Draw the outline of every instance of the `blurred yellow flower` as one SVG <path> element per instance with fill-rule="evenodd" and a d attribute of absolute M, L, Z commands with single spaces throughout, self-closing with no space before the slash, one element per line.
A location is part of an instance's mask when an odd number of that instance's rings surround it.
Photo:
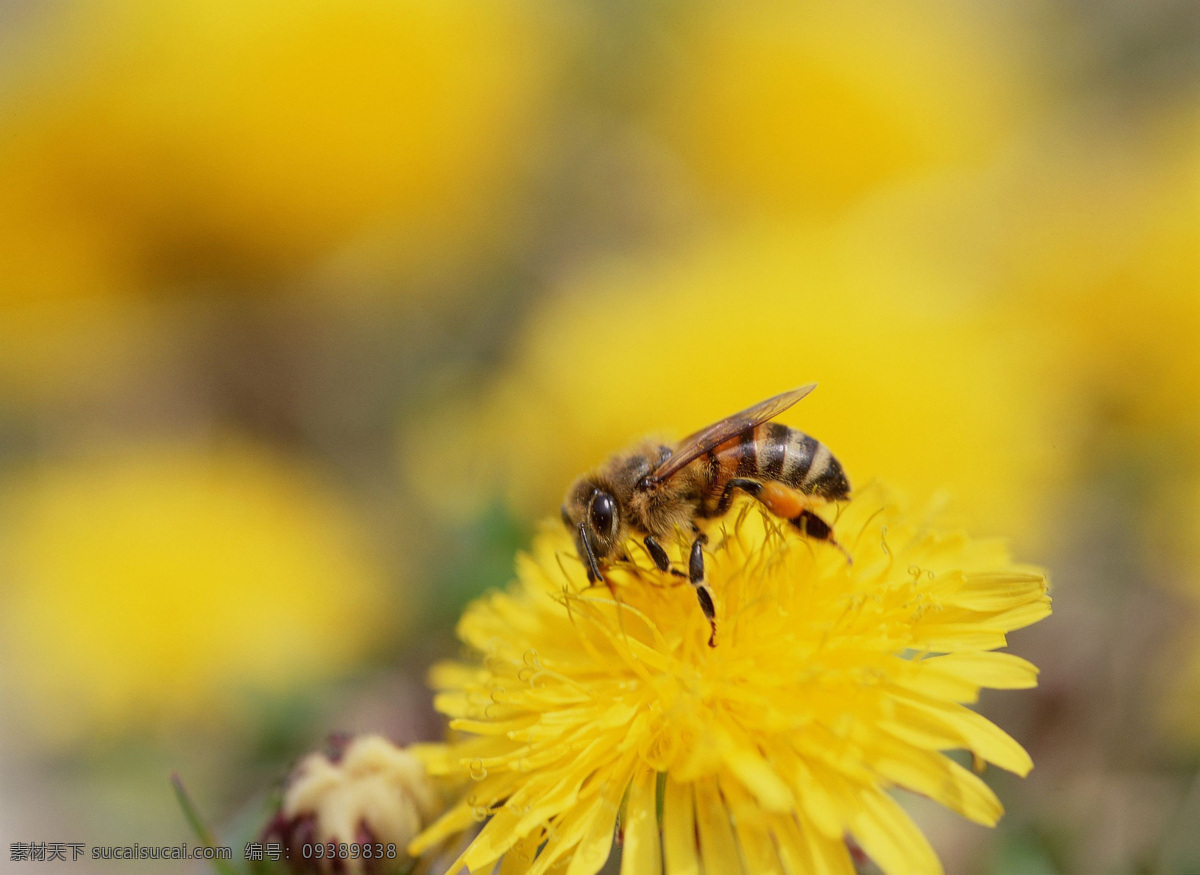
<path fill-rule="evenodd" d="M 1086 271 L 1072 282 L 1045 283 L 1040 276 L 1023 289 L 1057 329 L 1062 345 L 1063 367 L 1093 405 L 1098 427 L 1127 434 L 1127 439 L 1166 438 L 1178 453 L 1189 455 L 1192 472 L 1200 473 L 1200 369 L 1200 200 L 1200 148 L 1184 167 L 1175 161 L 1168 171 L 1145 183 L 1133 203 L 1125 205 L 1130 215 L 1121 240 L 1101 259 L 1104 269 Z"/>
<path fill-rule="evenodd" d="M 977 163 L 1029 121 L 1046 98 L 1032 88 L 1018 28 L 994 9 L 913 0 L 891 3 L 796 4 L 782 1 L 747 5 L 716 0 L 687 5 L 667 30 L 666 68 L 650 84 L 650 123 L 681 157 L 701 186 L 725 207 L 795 214 L 825 214 L 881 185 L 940 168 Z"/>
<path fill-rule="evenodd" d="M 98 734 L 150 730 L 183 722 L 222 721 L 244 711 L 254 691 L 282 692 L 318 682 L 346 670 L 374 644 L 386 623 L 382 572 L 371 556 L 361 524 L 337 495 L 309 471 L 246 445 L 232 444 L 208 451 L 191 445 L 160 444 L 41 466 L 5 484 L 0 533 L 0 571 L 6 583 L 0 598 L 0 667 L 9 713 L 37 732 L 41 741 L 68 742 Z"/>
<path fill-rule="evenodd" d="M 75 396 L 134 371 L 159 344 L 165 316 L 132 294 L 141 284 L 137 267 L 113 226 L 81 215 L 56 190 L 5 160 L 4 138 L 0 136 L 0 172 L 5 180 L 5 192 L 0 201 L 0 321 L 0 402 L 26 401 L 44 394 Z"/>
<path fill-rule="evenodd" d="M 523 225 L 516 216 L 520 187 L 542 126 L 558 45 L 553 17 L 525 2 L 438 0 L 319 2 L 312 0 L 187 0 L 170 3 L 134 0 L 115 4 L 66 3 L 32 9 L 4 40 L 11 52 L 0 74 L 0 277 L 0 400 L 11 402 L 82 395 L 157 363 L 159 351 L 176 341 L 170 315 L 152 307 L 155 299 L 185 290 L 262 288 L 297 279 L 337 300 L 366 298 L 373 303 L 432 299 L 423 291 L 471 287 L 436 279 L 490 255 Z"/>
<path fill-rule="evenodd" d="M 1193 338 L 1200 336 L 1200 115 L 1193 100 L 1182 107 L 1165 106 L 1135 127 L 1101 114 L 1046 127 L 986 173 L 949 179 L 911 212 L 937 217 L 893 226 L 885 244 L 890 247 L 941 246 L 964 287 L 990 289 L 989 295 L 1004 300 L 1012 314 L 1044 330 L 1047 368 L 1064 389 L 1063 400 L 1082 412 L 1083 429 L 1135 438 L 1192 432 L 1200 448 L 1200 416 L 1191 400 L 1200 393 L 1200 356 Z"/>
<path fill-rule="evenodd" d="M 1021 745 L 964 704 L 975 701 L 981 687 L 1012 689 L 1034 687 L 1038 670 L 1017 656 L 993 652 L 1006 645 L 1005 632 L 1036 622 L 1051 613 L 1044 577 L 1038 570 L 1013 564 L 1001 543 L 936 532 L 906 513 L 876 486 L 843 507 L 835 528 L 854 561 L 827 544 L 810 542 L 749 507 L 723 524 L 706 562 L 723 637 L 715 649 L 708 646 L 708 626 L 689 587 L 648 564 L 610 569 L 617 600 L 603 587 L 589 587 L 569 536 L 560 528 L 539 538 L 532 555 L 519 558 L 517 584 L 473 603 L 460 622 L 459 635 L 480 658 L 435 668 L 436 705 L 465 736 L 431 761 L 432 770 L 471 777 L 465 796 L 411 846 L 416 852 L 480 819 L 489 820 L 459 860 L 473 872 L 487 871 L 503 857 L 502 872 L 591 874 L 608 860 L 617 820 L 624 835 L 622 873 L 744 872 L 854 872 L 844 836 L 851 836 L 887 873 L 939 872 L 936 853 L 888 791 L 895 786 L 921 793 L 980 824 L 994 825 L 1003 809 L 984 782 L 941 752 L 957 748 L 1023 776 L 1033 765 Z"/>
<path fill-rule="evenodd" d="M 190 0 L 178 4 L 139 0 L 118 4 L 79 4 L 44 13 L 21 48 L 28 61 L 9 75 L 0 174 L 69 213 L 34 229 L 53 242 L 61 225 L 103 239 L 154 277 L 178 278 L 291 276 L 347 247 L 402 265 L 440 263 L 469 241 L 478 246 L 514 227 L 503 206 L 519 176 L 546 99 L 550 56 L 558 50 L 546 32 L 553 20 L 525 2 L 422 0 L 392 3 L 369 0 L 331 4 L 307 0 Z M 79 257 L 73 232 L 59 246 L 68 262 Z M 0 242 L 0 265 L 21 254 Z"/>
<path fill-rule="evenodd" d="M 1021 535 L 1037 529 L 1040 499 L 1059 477 L 1043 352 L 1031 344 L 1021 325 L 999 322 L 987 302 L 948 280 L 935 259 L 883 257 L 877 237 L 846 228 L 825 235 L 811 230 L 752 228 L 739 236 L 707 241 L 651 262 L 604 265 L 570 284 L 542 308 L 517 347 L 516 361 L 469 405 L 434 413 L 407 428 L 401 456 L 412 481 L 433 507 L 464 514 L 499 492 L 529 518 L 558 505 L 571 478 L 652 429 L 671 428 L 677 437 L 790 387 L 815 380 L 820 388 L 781 418 L 826 443 L 862 485 L 881 472 L 914 495 L 928 496 L 947 482 L 955 484 L 956 502 L 973 522 Z"/>

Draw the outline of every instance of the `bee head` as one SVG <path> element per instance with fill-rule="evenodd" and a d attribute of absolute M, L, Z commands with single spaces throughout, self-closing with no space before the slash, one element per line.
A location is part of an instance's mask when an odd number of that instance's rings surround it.
<path fill-rule="evenodd" d="M 621 523 L 619 503 L 612 492 L 588 478 L 582 478 L 572 487 L 561 509 L 563 522 L 575 538 L 577 551 L 587 567 L 590 581 L 603 580 L 599 567 L 618 548 Z"/>

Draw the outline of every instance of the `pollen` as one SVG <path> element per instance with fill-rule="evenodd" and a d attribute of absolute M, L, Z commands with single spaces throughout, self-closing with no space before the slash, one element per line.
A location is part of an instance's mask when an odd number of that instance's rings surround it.
<path fill-rule="evenodd" d="M 475 656 L 435 668 L 436 707 L 450 717 L 455 739 L 427 764 L 432 773 L 461 776 L 467 789 L 449 810 L 409 846 L 413 855 L 479 823 L 483 824 L 452 869 L 588 875 L 603 868 L 621 831 L 621 873 L 853 872 L 848 839 L 891 875 L 941 871 L 935 851 L 893 796 L 896 788 L 921 793 L 977 823 L 995 825 L 1003 809 L 983 779 L 945 755 L 953 748 L 1022 776 L 1033 766 L 1021 745 L 969 707 L 983 687 L 1010 689 L 1035 687 L 1038 669 L 1017 656 L 999 652 L 1008 631 L 1037 622 L 1051 612 L 1044 574 L 1013 563 L 1002 543 L 929 528 L 876 486 L 842 506 L 834 527 L 852 562 L 832 544 L 810 541 L 748 502 L 711 530 L 706 563 L 722 635 L 715 649 L 691 588 L 632 549 L 632 563 L 610 569 L 612 589 L 591 586 L 566 533 L 548 530 L 518 562 L 516 582 L 471 604 L 457 630 Z"/>
<path fill-rule="evenodd" d="M 798 491 L 776 481 L 769 481 L 763 484 L 759 499 L 774 515 L 784 519 L 792 519 L 800 515 L 805 507 L 804 498 Z"/>

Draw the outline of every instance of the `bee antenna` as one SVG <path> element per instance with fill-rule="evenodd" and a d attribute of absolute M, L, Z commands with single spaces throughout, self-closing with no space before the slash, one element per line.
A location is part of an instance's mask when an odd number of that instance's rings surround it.
<path fill-rule="evenodd" d="M 604 582 L 606 581 L 600 572 L 596 558 L 586 534 L 585 524 L 581 522 L 578 527 L 581 543 L 585 552 L 589 571 L 589 579 L 593 582 L 597 581 Z"/>

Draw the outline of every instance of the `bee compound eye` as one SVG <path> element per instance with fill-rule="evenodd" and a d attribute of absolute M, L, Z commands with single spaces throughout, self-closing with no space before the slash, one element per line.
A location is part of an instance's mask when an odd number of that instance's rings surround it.
<path fill-rule="evenodd" d="M 594 495 L 590 504 L 589 512 L 590 522 L 595 533 L 599 535 L 611 537 L 615 535 L 616 525 L 616 502 L 612 495 L 603 491 L 597 491 Z"/>

